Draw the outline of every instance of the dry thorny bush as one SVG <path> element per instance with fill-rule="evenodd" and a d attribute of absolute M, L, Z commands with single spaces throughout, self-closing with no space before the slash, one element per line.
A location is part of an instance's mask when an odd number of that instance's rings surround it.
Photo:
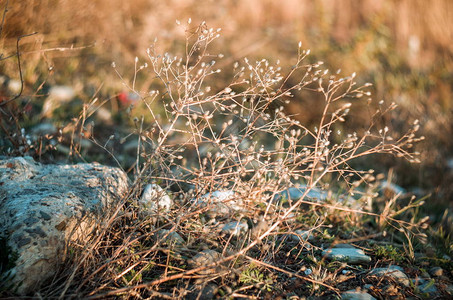
<path fill-rule="evenodd" d="M 415 136 L 418 126 L 416 121 L 410 131 L 400 137 L 379 125 L 380 117 L 396 107 L 382 103 L 374 106 L 367 89 L 370 85 L 357 86 L 354 74 L 346 77 L 322 69 L 322 63 L 305 63 L 309 52 L 299 47 L 297 60 L 287 74 L 283 74 L 278 62 L 274 65 L 265 59 L 253 63 L 247 59 L 234 65 L 234 76 L 229 84 L 218 91 L 208 85 L 221 70 L 216 68 L 216 59 L 223 56 L 209 54 L 209 46 L 219 35 L 220 29 L 212 29 L 203 24 L 193 28 L 188 21 L 185 54 L 180 58 L 167 53 L 159 56 L 156 42 L 147 50 L 149 61 L 141 65 L 135 60 L 135 73 L 146 72 L 153 78 L 155 91 L 140 91 L 134 79 L 123 83 L 141 99 L 137 104 L 147 108 L 147 115 L 134 119 L 138 141 L 133 187 L 128 197 L 108 216 L 91 242 L 73 253 L 74 266 L 44 291 L 50 295 L 82 295 L 96 297 L 121 294 L 132 297 L 155 296 L 166 298 L 182 297 L 201 283 L 217 282 L 223 290 L 224 296 L 238 296 L 252 290 L 263 294 L 270 285 L 279 290 L 272 275 L 259 275 L 264 269 L 283 276 L 293 276 L 299 280 L 307 293 L 326 292 L 339 291 L 330 285 L 335 277 L 320 270 L 309 276 L 301 275 L 297 268 L 286 265 L 290 251 L 281 242 L 283 233 L 293 233 L 298 228 L 322 233 L 333 216 L 348 218 L 352 223 L 361 215 L 372 216 L 381 225 L 387 223 L 412 236 L 418 232 L 416 224 L 396 220 L 389 205 L 381 215 L 359 206 L 350 207 L 352 196 L 356 198 L 353 203 L 366 203 L 370 196 L 362 189 L 374 181 L 373 170 L 356 170 L 349 163 L 355 159 L 379 153 L 388 153 L 416 162 L 417 154 L 410 151 L 411 145 L 421 139 Z M 282 105 L 295 100 L 293 94 L 302 89 L 322 94 L 324 111 L 318 126 L 309 129 L 284 113 Z M 169 191 L 175 203 L 170 211 L 160 211 L 156 217 L 143 217 L 137 203 L 144 185 L 153 181 Z M 345 133 L 337 129 L 336 124 L 347 122 L 349 109 L 358 101 L 367 101 L 370 125 L 361 132 Z M 223 201 L 235 209 L 215 215 L 209 213 L 212 207 L 205 194 L 215 191 L 233 191 Z M 242 237 L 219 234 L 218 226 L 223 221 L 234 220 L 247 222 L 251 229 Z M 204 248 L 217 250 L 222 255 L 210 265 L 194 267 L 186 261 Z M 298 252 L 313 253 L 320 248 L 301 239 Z M 312 191 L 330 191 L 328 199 L 322 202 L 310 197 Z M 168 241 L 173 231 L 184 236 L 185 244 L 179 245 Z M 293 198 L 281 193 L 291 187 L 300 189 L 299 197 Z M 304 265 L 301 257 L 295 254 L 292 265 Z M 86 115 L 93 113 L 97 108 L 92 102 L 85 111 Z M 341 187 L 344 195 L 332 195 L 333 187 Z M 103 147 L 113 155 L 109 142 L 117 138 L 112 136 Z M 163 235 L 156 233 L 161 229 L 169 229 Z M 287 82 L 298 82 L 290 87 Z"/>

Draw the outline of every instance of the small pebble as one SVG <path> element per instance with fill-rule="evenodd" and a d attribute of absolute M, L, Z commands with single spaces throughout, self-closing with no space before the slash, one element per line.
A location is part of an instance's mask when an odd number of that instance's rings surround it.
<path fill-rule="evenodd" d="M 442 268 L 438 267 L 432 267 L 429 271 L 430 274 L 434 277 L 438 277 L 443 276 L 444 272 L 444 270 Z"/>

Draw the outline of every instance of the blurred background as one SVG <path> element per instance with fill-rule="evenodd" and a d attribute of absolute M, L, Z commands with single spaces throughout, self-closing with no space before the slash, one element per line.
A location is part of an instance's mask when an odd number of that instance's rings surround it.
<path fill-rule="evenodd" d="M 373 98 L 400 106 L 383 120 L 393 131 L 403 132 L 418 118 L 421 125 L 420 133 L 426 139 L 414 147 L 421 153 L 420 164 L 409 164 L 401 160 L 380 156 L 367 164 L 379 171 L 387 173 L 396 184 L 422 195 L 431 193 L 432 213 L 441 218 L 446 208 L 453 209 L 453 113 L 453 1 L 449 0 L 279 0 L 171 0 L 167 1 L 139 0 L 128 1 L 118 0 L 27 0 L 29 1 L 1 1 L 1 12 L 8 5 L 1 34 L 2 59 L 0 66 L 3 86 L 0 95 L 3 101 L 21 89 L 16 57 L 5 58 L 16 53 L 16 43 L 19 36 L 36 32 L 37 34 L 22 39 L 20 44 L 24 89 L 21 99 L 15 102 L 15 110 L 25 114 L 19 116 L 21 126 L 32 132 L 60 129 L 64 132 L 71 120 L 78 117 L 84 104 L 97 97 L 101 100 L 112 99 L 96 133 L 100 140 L 107 139 L 113 131 L 133 125 L 126 117 L 126 109 L 122 109 L 121 104 L 130 100 L 121 80 L 111 66 L 113 61 L 127 82 L 133 77 L 135 56 L 145 62 L 146 50 L 157 36 L 160 50 L 182 55 L 185 45 L 185 26 L 175 26 L 176 19 L 185 25 L 190 17 L 194 27 L 206 20 L 209 27 L 222 28 L 221 36 L 209 50 L 215 54 L 222 53 L 225 57 L 217 63 L 224 70 L 213 85 L 225 86 L 230 81 L 233 63 L 245 57 L 252 59 L 266 58 L 273 62 L 279 60 L 284 68 L 296 62 L 298 41 L 302 41 L 302 48 L 311 50 L 310 61 L 324 61 L 326 68 L 333 70 L 341 69 L 344 77 L 356 71 L 358 83 L 372 82 Z M 285 109 L 308 126 L 319 118 L 320 99 L 302 94 Z M 366 125 L 360 110 L 354 112 L 350 130 Z M 136 80 L 140 90 L 149 90 L 149 79 L 144 72 Z M 50 96 L 69 104 L 62 109 L 51 108 Z M 87 155 L 84 159 L 102 161 L 103 155 Z M 9 121 L 3 116 L 2 127 L 13 126 L 17 121 Z M 3 152 L 13 143 L 4 141 L 0 147 Z M 57 154 L 49 150 L 50 156 L 57 159 Z"/>

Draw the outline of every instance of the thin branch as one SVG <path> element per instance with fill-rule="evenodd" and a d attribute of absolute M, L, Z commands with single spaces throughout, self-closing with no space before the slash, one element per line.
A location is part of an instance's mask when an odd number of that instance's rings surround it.
<path fill-rule="evenodd" d="M 21 66 L 20 53 L 20 47 L 19 49 L 21 39 L 27 37 L 37 34 L 37 32 L 34 32 L 34 33 L 23 35 L 17 38 L 16 47 L 17 62 L 19 71 L 19 75 L 21 84 L 21 87 L 19 92 L 17 95 L 10 99 L 2 102 L 1 101 L 0 106 L 3 106 L 17 99 L 22 95 L 24 84 L 22 70 Z"/>

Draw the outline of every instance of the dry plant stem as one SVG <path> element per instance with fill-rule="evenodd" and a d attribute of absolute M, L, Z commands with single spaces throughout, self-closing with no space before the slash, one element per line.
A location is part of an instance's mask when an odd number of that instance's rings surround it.
<path fill-rule="evenodd" d="M 61 52 L 72 51 L 76 51 L 83 50 L 88 48 L 92 48 L 96 46 L 96 44 L 91 44 L 89 45 L 75 47 L 72 45 L 69 47 L 58 47 L 42 49 L 41 50 L 27 51 L 21 52 L 24 54 L 28 54 L 43 53 L 55 51 Z"/>
<path fill-rule="evenodd" d="M 242 299 L 259 299 L 258 297 L 254 296 L 253 296 L 242 294 L 235 292 L 231 294 L 231 297 Z"/>
<path fill-rule="evenodd" d="M 354 170 L 349 164 L 351 160 L 377 153 L 390 153 L 413 159 L 413 155 L 404 149 L 413 139 L 415 129 L 395 141 L 387 136 L 387 128 L 372 133 L 376 126 L 374 118 L 391 109 L 377 110 L 366 133 L 359 137 L 355 132 L 337 144 L 330 145 L 335 122 L 344 122 L 352 103 L 345 104 L 334 112 L 337 102 L 350 97 L 366 94 L 363 90 L 366 86 L 355 88 L 354 75 L 341 79 L 317 69 L 321 63 L 303 65 L 302 61 L 309 53 L 300 50 L 296 64 L 286 77 L 280 75 L 280 68 L 269 67 L 266 60 L 259 61 L 254 65 L 245 59 L 245 66 L 239 69 L 232 82 L 220 91 L 205 94 L 203 82 L 206 76 L 216 73 L 212 68 L 215 62 L 205 64 L 203 60 L 210 57 L 206 50 L 213 37 L 203 24 L 188 35 L 186 42 L 184 62 L 167 54 L 160 56 L 154 53 L 154 46 L 147 53 L 155 77 L 165 89 L 162 98 L 164 103 L 163 108 L 167 123 L 154 112 L 150 104 L 157 99 L 158 92 L 142 98 L 152 117 L 153 130 L 158 128 L 157 141 L 144 131 L 143 121 L 137 130 L 144 145 L 149 144 L 152 150 L 141 167 L 136 163 L 136 187 L 153 179 L 163 179 L 163 181 L 186 182 L 195 186 L 195 197 L 224 187 L 250 197 L 253 189 L 261 190 L 261 195 L 271 193 L 258 201 L 267 201 L 265 216 L 269 213 L 274 197 L 283 190 L 295 185 L 293 180 L 303 179 L 307 184 L 298 201 L 288 199 L 289 208 L 281 207 L 269 227 L 255 239 L 245 242 L 237 252 L 211 264 L 171 275 L 167 273 L 170 255 L 168 255 L 163 276 L 157 280 L 117 289 L 96 295 L 100 288 L 87 295 L 93 298 L 102 298 L 144 288 L 150 288 L 169 281 L 194 277 L 196 273 L 245 256 L 248 260 L 312 283 L 322 285 L 338 293 L 338 290 L 319 281 L 301 276 L 248 256 L 247 252 L 273 234 L 303 204 L 368 215 L 398 224 L 410 232 L 411 225 L 390 217 L 389 208 L 380 214 L 308 201 L 308 193 L 319 186 L 326 175 L 334 173 L 348 182 L 349 176 L 357 176 L 365 183 L 368 172 Z M 268 113 L 272 103 L 292 97 L 294 91 L 301 89 L 315 91 L 324 96 L 324 108 L 317 128 L 312 131 L 286 116 L 279 108 L 272 115 Z M 196 155 L 193 164 L 180 165 L 172 160 L 184 146 L 191 146 Z M 209 206 L 202 209 L 191 210 L 179 218 L 172 231 L 193 215 L 208 210 Z M 302 79 L 293 87 L 285 88 L 291 76 L 302 72 Z M 273 145 L 266 149 L 260 136 L 272 136 Z M 210 120 L 215 116 L 226 122 L 220 127 Z M 172 141 L 173 135 L 179 135 L 185 140 L 181 144 Z M 174 166 L 184 174 L 178 178 L 171 173 Z M 117 279 L 139 264 L 134 261 Z M 124 84 L 139 96 L 135 89 L 135 75 L 131 86 Z M 189 41 L 191 36 L 199 37 L 191 47 Z M 272 248 L 266 255 L 274 255 L 279 249 Z M 151 170 L 151 166 L 158 166 L 158 172 Z M 250 142 L 251 146 L 241 146 L 243 142 Z M 136 60 L 135 74 L 139 71 Z M 244 76 L 248 69 L 250 78 Z M 230 244 L 231 239 L 227 239 L 226 245 Z M 156 250 L 156 244 L 149 251 Z"/>
<path fill-rule="evenodd" d="M 147 283 L 132 286 L 118 289 L 113 291 L 91 297 L 89 299 L 101 298 L 126 292 L 134 289 L 147 288 L 166 282 L 182 278 L 185 276 L 193 274 L 206 269 L 214 267 L 244 255 L 252 248 L 260 242 L 266 237 L 270 234 L 282 223 L 291 212 L 303 203 L 303 199 L 307 196 L 309 189 L 308 187 L 301 199 L 298 201 L 291 207 L 264 233 L 256 239 L 250 244 L 246 247 L 241 250 L 237 253 L 229 256 L 217 262 L 204 266 L 199 267 L 182 273 L 163 278 Z M 313 183 L 315 184 L 322 178 L 320 177 Z M 333 287 L 327 286 L 330 289 L 335 290 Z M 301 277 L 302 280 L 307 278 Z M 312 281 L 306 280 L 310 282 Z"/>
<path fill-rule="evenodd" d="M 350 212 L 370 215 L 378 217 L 381 215 L 368 212 L 339 207 L 307 201 L 303 200 L 309 190 L 308 188 L 303 197 L 299 200 L 291 207 L 264 233 L 250 244 L 235 254 L 229 256 L 217 262 L 177 274 L 149 282 L 128 287 L 122 288 L 98 295 L 91 296 L 87 299 L 96 299 L 119 294 L 135 289 L 148 288 L 166 282 L 183 278 L 192 278 L 187 276 L 209 268 L 212 268 L 241 256 L 244 256 L 248 259 L 289 275 L 293 275 L 302 280 L 322 285 L 338 293 L 338 290 L 325 284 L 306 277 L 301 276 L 274 266 L 265 263 L 254 259 L 246 255 L 247 251 L 259 243 L 263 239 L 271 234 L 286 218 L 293 210 L 302 204 L 306 204 L 325 207 Z M 391 219 L 394 221 L 399 223 L 403 221 Z"/>
<path fill-rule="evenodd" d="M 111 217 L 109 218 L 107 223 L 105 227 L 103 228 L 101 233 L 97 235 L 96 239 L 90 244 L 92 245 L 87 245 L 86 251 L 84 255 L 80 260 L 77 265 L 74 269 L 71 275 L 67 281 L 59 297 L 59 299 L 63 299 L 65 295 L 65 294 L 73 280 L 78 270 L 89 256 L 93 253 L 92 252 L 97 246 L 98 245 L 108 229 L 111 225 L 114 220 L 115 220 L 115 216 L 119 213 L 122 207 L 122 204 L 118 205 Z M 120 203 L 123 203 L 123 201 L 120 201 Z"/>
<path fill-rule="evenodd" d="M 20 42 L 22 38 L 28 37 L 37 34 L 37 31 L 33 33 L 20 36 L 17 38 L 16 47 L 16 52 L 18 69 L 20 82 L 21 84 L 20 90 L 17 95 L 16 95 L 12 98 L 11 99 L 0 102 L 0 107 L 14 101 L 19 98 L 22 94 L 24 86 L 24 82 L 23 77 L 21 63 L 20 54 L 21 56 L 20 49 Z M 9 58 L 10 57 L 6 57 L 4 58 L 0 58 L 0 61 L 4 60 Z"/>

